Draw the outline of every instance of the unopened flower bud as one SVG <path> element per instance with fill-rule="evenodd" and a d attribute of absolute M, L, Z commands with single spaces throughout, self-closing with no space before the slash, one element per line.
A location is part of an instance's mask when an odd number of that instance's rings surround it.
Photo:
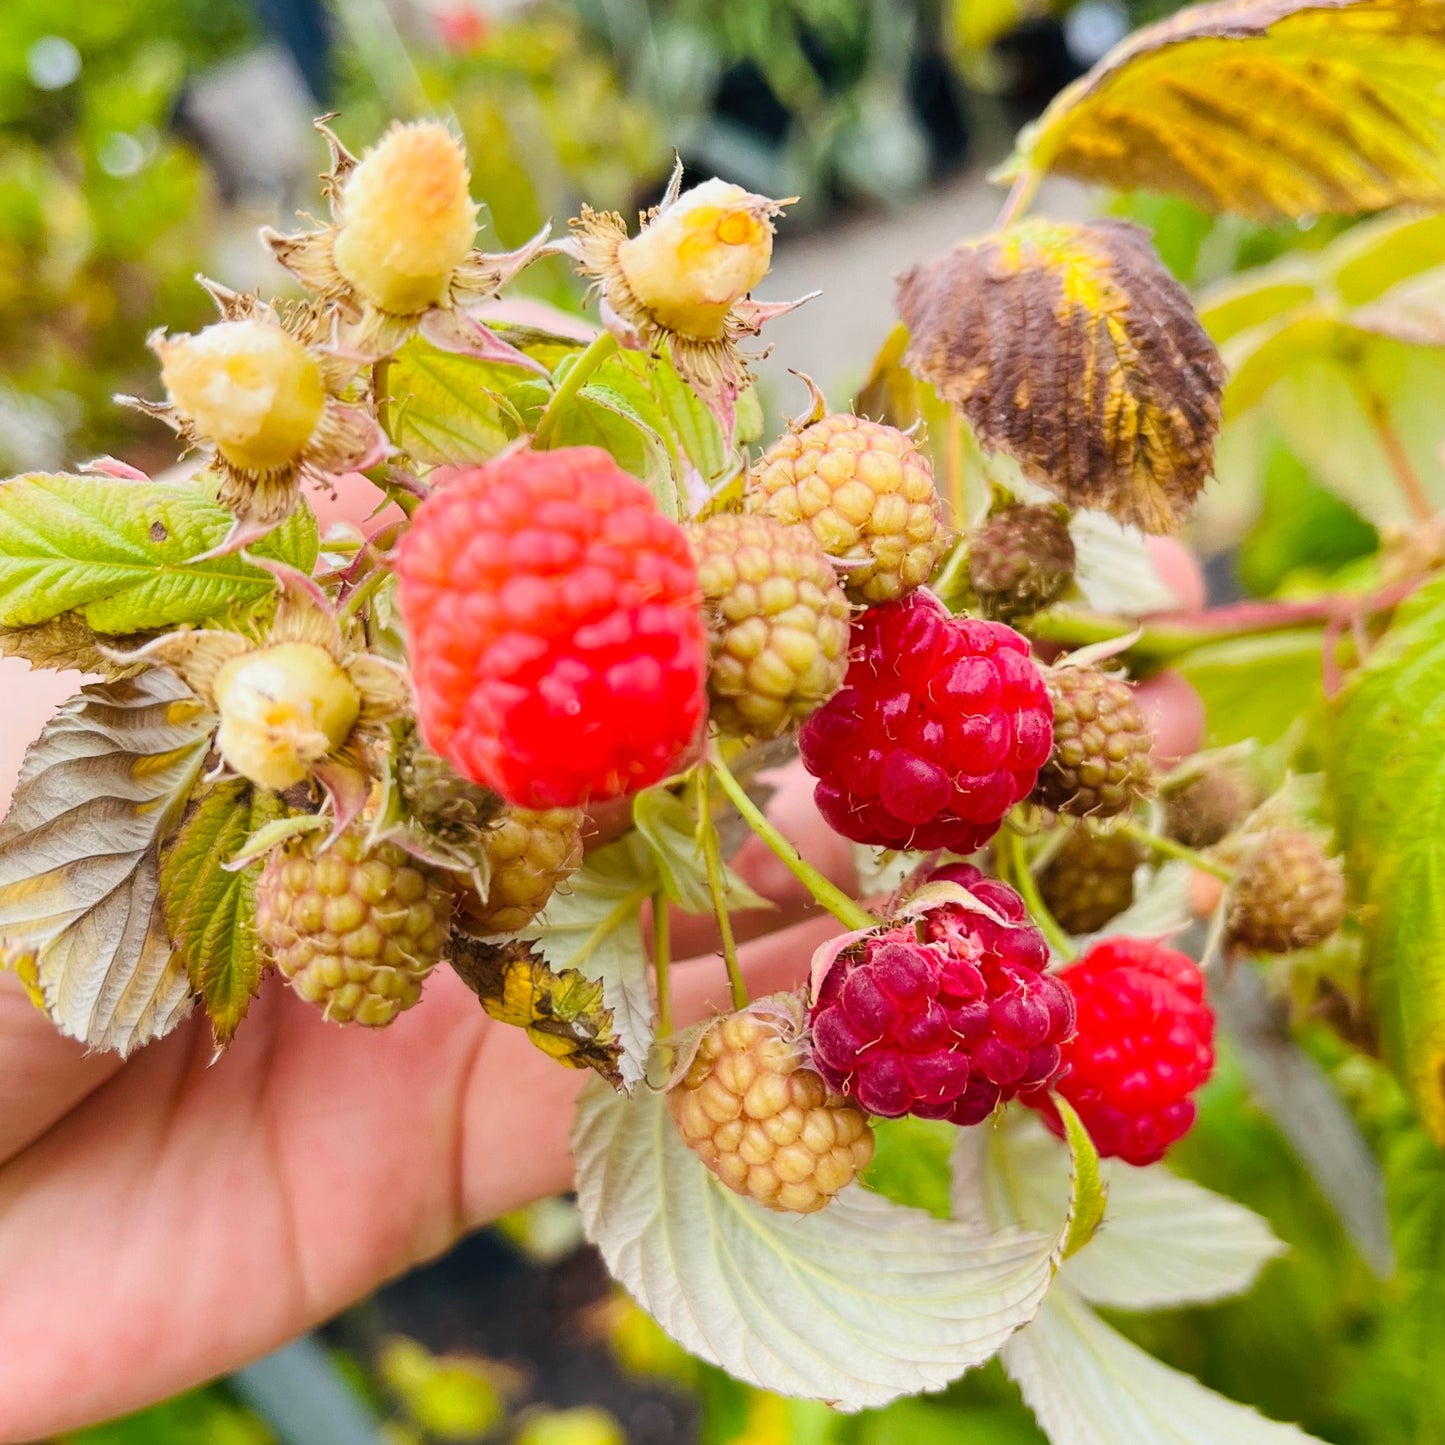
<path fill-rule="evenodd" d="M 302 344 L 273 322 L 250 319 L 218 322 L 195 335 L 161 340 L 156 346 L 162 362 L 162 378 L 175 408 L 237 468 L 264 472 L 290 464 L 300 456 L 321 421 L 326 395 L 318 364 Z"/>
<path fill-rule="evenodd" d="M 369 303 L 386 312 L 409 316 L 445 301 L 453 274 L 470 252 L 477 230 L 477 208 L 469 193 L 470 177 L 462 145 L 446 128 L 432 121 L 395 126 L 361 161 L 345 182 L 341 204 L 342 223 L 333 248 L 336 268 Z"/>
<path fill-rule="evenodd" d="M 216 743 L 226 763 L 238 773 L 263 787 L 282 790 L 304 780 L 311 765 L 341 745 L 350 733 L 360 713 L 362 701 L 358 687 L 326 649 L 311 642 L 288 642 L 241 654 L 225 663 L 216 674 L 213 695 L 221 720 Z"/>
<path fill-rule="evenodd" d="M 768 272 L 772 256 L 774 202 L 716 178 L 689 191 L 665 209 L 635 237 L 621 242 L 616 260 L 633 295 L 661 326 L 687 336 L 706 339 L 722 336 L 730 308 L 756 286 Z"/>

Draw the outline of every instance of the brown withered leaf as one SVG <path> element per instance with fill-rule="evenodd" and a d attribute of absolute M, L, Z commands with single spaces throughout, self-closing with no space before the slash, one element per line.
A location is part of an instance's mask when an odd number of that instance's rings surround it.
<path fill-rule="evenodd" d="M 1072 505 L 1097 508 L 1153 533 L 1171 533 L 1187 513 L 1210 474 L 1225 372 L 1218 353 L 1193 312 L 1187 293 L 1166 271 L 1140 227 L 1112 219 L 1080 225 L 1033 220 L 966 243 L 902 276 L 898 308 L 912 335 L 906 364 L 961 410 L 986 448 L 1011 454 L 1028 474 Z"/>
<path fill-rule="evenodd" d="M 0 628 L 0 654 L 20 657 L 35 667 L 62 670 L 71 669 L 115 679 L 140 671 L 139 665 L 118 663 L 101 648 L 127 652 L 135 651 L 149 639 L 150 634 L 144 633 L 99 638 L 76 612 L 68 612 L 34 625 L 15 628 Z"/>
<path fill-rule="evenodd" d="M 614 1030 L 612 1011 L 603 1006 L 603 985 L 573 969 L 552 970 L 530 940 L 515 939 L 493 944 L 453 932 L 450 956 L 453 968 L 478 997 L 489 1016 L 500 1022 L 524 1029 L 531 1041 L 548 1056 L 570 1068 L 591 1068 L 615 1088 L 622 1086 L 620 1067 L 622 1045 Z"/>
<path fill-rule="evenodd" d="M 994 178 L 1011 181 L 1030 171 L 1061 173 L 1123 189 L 1141 188 L 1183 195 L 1206 210 L 1238 213 L 1262 221 L 1377 210 L 1408 202 L 1437 206 L 1445 202 L 1445 6 L 1438 0 L 1223 0 L 1191 7 L 1134 33 L 1054 99 L 1039 121 L 1022 132 L 1016 153 Z"/>

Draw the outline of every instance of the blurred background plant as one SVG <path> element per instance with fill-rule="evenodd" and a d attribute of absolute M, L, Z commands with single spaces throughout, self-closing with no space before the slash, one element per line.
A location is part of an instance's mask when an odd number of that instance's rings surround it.
<path fill-rule="evenodd" d="M 106 451 L 158 468 L 174 457 L 153 427 L 110 404 L 113 392 L 154 390 L 145 332 L 202 325 L 210 311 L 194 273 L 279 289 L 252 241 L 255 224 L 315 206 L 320 153 L 307 118 L 335 106 L 343 138 L 361 146 L 393 115 L 450 116 L 465 135 L 492 236 L 511 247 L 578 204 L 632 210 L 656 199 L 677 145 L 690 168 L 805 201 L 780 235 L 776 295 L 820 286 L 826 295 L 779 335 L 774 381 L 785 363 L 813 370 L 840 402 L 892 325 L 891 275 L 910 260 L 988 225 L 999 201 L 980 179 L 1013 130 L 1132 26 L 1173 7 L 1102 0 L 603 0 L 487 5 L 478 0 L 149 0 L 145 6 L 6 0 L 0 7 L 0 467 L 65 467 Z M 989 1442 L 1043 1440 L 1001 1371 L 982 1370 L 942 1395 L 848 1418 L 751 1390 L 690 1359 L 608 1286 L 565 1201 L 550 1201 L 483 1233 L 272 1362 L 141 1415 L 68 1438 L 67 1445 L 347 1445 L 351 1442 L 514 1441 L 535 1445 Z M 1222 1069 L 1174 1166 L 1263 1213 L 1290 1248 L 1248 1297 L 1219 1307 L 1111 1320 L 1165 1361 L 1340 1445 L 1424 1445 L 1445 1435 L 1445 1156 L 1425 1136 L 1388 1071 L 1339 1042 L 1335 966 L 1302 956 L 1223 1005 L 1228 1034 Z M 1166 263 L 1191 287 L 1232 371 L 1216 477 L 1191 538 L 1207 557 L 1213 597 L 1306 598 L 1372 589 L 1445 562 L 1440 529 L 1406 547 L 1401 527 L 1445 506 L 1445 217 L 1409 215 L 1264 227 L 1157 196 L 1091 197 L 1074 187 L 1052 195 L 1064 214 L 1104 208 L 1148 227 Z M 1194 650 L 1180 666 L 1204 697 L 1212 745 L 1281 738 L 1317 705 L 1323 678 L 1319 628 L 1232 639 Z M 873 1182 L 924 1208 L 946 1199 L 945 1153 L 937 1129 L 886 1125 Z M 575 310 L 581 290 L 561 262 L 527 272 L 533 294 Z M 1310 1139 L 1321 1089 L 1346 1102 L 1350 1135 Z M 1389 1219 L 1349 1147 L 1350 1139 L 1382 1161 Z"/>

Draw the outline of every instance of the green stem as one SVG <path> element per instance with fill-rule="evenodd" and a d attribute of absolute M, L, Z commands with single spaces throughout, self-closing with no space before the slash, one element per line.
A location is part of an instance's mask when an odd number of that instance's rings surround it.
<path fill-rule="evenodd" d="M 734 1008 L 746 1008 L 749 998 L 737 953 L 724 884 L 719 835 L 711 815 L 708 794 L 708 775 L 704 768 L 697 770 L 697 802 L 702 848 L 709 888 L 713 901 Z"/>
<path fill-rule="evenodd" d="M 390 574 L 386 567 L 378 566 L 355 585 L 341 606 L 338 615 L 338 620 L 343 624 L 358 614 L 361 608 L 371 597 Z"/>
<path fill-rule="evenodd" d="M 738 782 L 719 755 L 714 753 L 711 765 L 725 793 L 751 828 L 780 860 L 808 890 L 817 903 L 831 913 L 850 930 L 871 930 L 877 926 L 878 920 L 804 859 L 790 842 L 766 817 Z"/>
<path fill-rule="evenodd" d="M 389 423 L 389 373 L 392 359 L 387 355 L 374 362 L 372 368 L 372 397 L 377 423 L 390 440 Z"/>
<path fill-rule="evenodd" d="M 1117 832 L 1151 851 L 1186 863 L 1196 869 L 1210 874 L 1228 883 L 1233 881 L 1235 875 L 1232 869 L 1202 853 L 1172 839 L 1156 834 L 1133 822 L 1127 822 L 1117 827 Z"/>
<path fill-rule="evenodd" d="M 670 921 L 669 904 L 665 894 L 660 890 L 652 897 L 653 947 L 653 959 L 656 981 L 658 1023 L 657 1030 L 658 1036 L 663 1039 L 670 1037 L 672 1030 L 670 973 Z"/>
<path fill-rule="evenodd" d="M 535 430 L 531 446 L 537 450 L 545 450 L 554 444 L 555 436 L 568 408 L 586 383 L 597 370 L 618 348 L 617 338 L 605 330 L 598 334 L 584 350 L 578 354 L 546 406 Z"/>
<path fill-rule="evenodd" d="M 1031 167 L 1018 176 L 1007 196 L 993 229 L 1001 231 L 1021 220 L 1033 201 L 1042 177 L 1039 171 Z"/>
<path fill-rule="evenodd" d="M 1072 940 L 1050 911 L 1039 892 L 1022 836 L 1016 832 L 1007 833 L 1007 859 L 1013 884 L 1023 900 L 1030 916 L 1054 952 L 1067 961 L 1073 959 L 1077 952 Z"/>

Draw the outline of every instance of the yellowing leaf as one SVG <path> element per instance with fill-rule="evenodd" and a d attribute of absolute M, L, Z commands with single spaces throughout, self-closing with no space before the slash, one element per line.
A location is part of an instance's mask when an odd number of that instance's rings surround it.
<path fill-rule="evenodd" d="M 1030 171 L 1061 173 L 1123 189 L 1139 188 L 1179 194 L 1210 211 L 1238 213 L 1263 221 L 1382 209 L 1402 202 L 1445 203 L 1445 7 L 1436 0 L 1224 0 L 1191 8 L 1134 34 L 1055 99 L 1038 123 L 1027 129 L 1001 177 L 1008 179 Z"/>
<path fill-rule="evenodd" d="M 536 953 L 530 940 L 518 939 L 495 945 L 454 934 L 451 960 L 457 973 L 477 995 L 488 1015 L 500 1022 L 524 1029 L 533 1043 L 555 1061 L 574 1068 L 592 1068 L 616 1088 L 621 1085 L 620 1060 L 622 1048 L 613 1028 L 611 1011 L 603 1006 L 603 984 L 569 968 L 555 971 Z"/>
<path fill-rule="evenodd" d="M 126 1051 L 167 1033 L 190 1010 L 190 989 L 184 964 L 173 954 L 159 910 L 158 845 L 178 816 L 204 763 L 215 721 L 172 673 L 156 670 L 131 679 L 86 688 L 56 715 L 27 754 L 10 812 L 0 827 L 0 936 L 11 949 L 34 951 L 33 976 L 48 1012 L 61 1031 L 97 1049 Z"/>
<path fill-rule="evenodd" d="M 230 870 L 225 866 L 257 829 L 276 819 L 283 810 L 278 796 L 241 780 L 224 782 L 205 794 L 184 820 L 167 847 L 159 879 L 167 929 L 186 972 L 211 1021 L 218 1049 L 229 1044 L 246 1012 L 264 973 L 254 925 L 254 889 L 263 864 L 259 857 L 245 869 Z"/>
<path fill-rule="evenodd" d="M 1218 353 L 1194 315 L 1187 293 L 1163 268 L 1141 228 L 1116 220 L 1077 225 L 1034 220 L 956 247 L 950 253 L 903 276 L 898 309 L 913 334 L 905 364 L 961 409 L 986 449 L 1009 453 L 1029 476 L 1076 506 L 1094 507 L 1155 533 L 1173 531 L 1209 477 L 1224 377 Z"/>

